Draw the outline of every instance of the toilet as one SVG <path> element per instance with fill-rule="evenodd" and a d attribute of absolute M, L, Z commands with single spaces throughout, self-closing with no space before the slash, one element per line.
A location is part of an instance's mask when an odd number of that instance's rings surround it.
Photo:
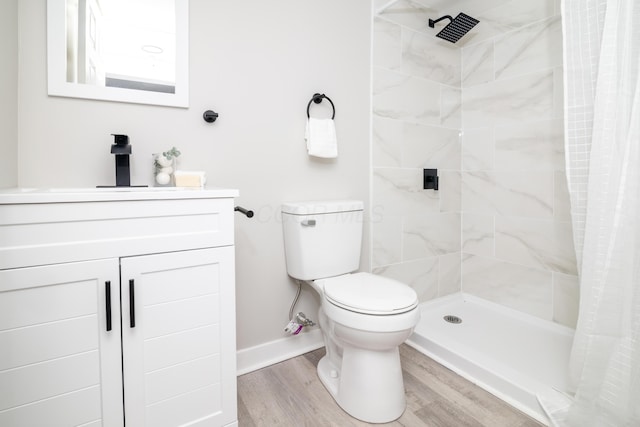
<path fill-rule="evenodd" d="M 386 423 L 399 418 L 405 410 L 406 402 L 398 347 L 409 337 L 420 318 L 417 295 L 413 289 L 401 282 L 364 272 L 354 272 L 359 269 L 363 221 L 363 202 L 356 200 L 337 200 L 282 203 L 282 215 L 287 271 L 290 276 L 310 285 L 322 297 L 318 318 L 327 353 L 318 363 L 318 377 L 338 404 L 353 417 L 369 423 Z"/>

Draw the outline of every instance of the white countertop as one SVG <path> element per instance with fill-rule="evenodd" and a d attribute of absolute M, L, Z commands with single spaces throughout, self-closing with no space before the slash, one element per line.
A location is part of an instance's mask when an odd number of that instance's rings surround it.
<path fill-rule="evenodd" d="M 232 189 L 209 187 L 203 189 L 183 187 L 112 187 L 110 188 L 22 188 L 0 189 L 0 205 L 7 204 L 65 203 L 107 201 L 138 200 L 168 200 L 214 198 L 233 198 L 239 195 L 238 190 Z"/>

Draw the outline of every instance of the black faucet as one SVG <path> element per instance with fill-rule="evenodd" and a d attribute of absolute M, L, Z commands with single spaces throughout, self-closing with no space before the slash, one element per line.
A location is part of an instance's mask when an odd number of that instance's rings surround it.
<path fill-rule="evenodd" d="M 129 138 L 127 135 L 113 134 L 115 141 L 111 148 L 111 153 L 115 155 L 116 187 L 130 187 L 130 163 L 129 156 L 132 152 L 131 146 L 129 143 Z"/>

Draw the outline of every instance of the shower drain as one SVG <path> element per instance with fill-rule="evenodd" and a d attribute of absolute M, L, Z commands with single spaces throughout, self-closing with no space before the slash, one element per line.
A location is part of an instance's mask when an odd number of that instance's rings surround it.
<path fill-rule="evenodd" d="M 462 322 L 462 320 L 460 317 L 453 315 L 446 315 L 442 318 L 447 322 L 455 324 L 458 324 Z"/>

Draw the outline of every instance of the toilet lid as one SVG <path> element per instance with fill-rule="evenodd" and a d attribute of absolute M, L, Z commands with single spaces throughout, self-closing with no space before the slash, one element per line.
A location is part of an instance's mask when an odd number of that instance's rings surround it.
<path fill-rule="evenodd" d="M 366 314 L 386 315 L 404 313 L 416 307 L 418 303 L 417 294 L 411 287 L 397 281 L 368 273 L 356 273 L 339 276 L 325 280 L 323 286 L 325 298 L 333 304 L 349 310 Z"/>

